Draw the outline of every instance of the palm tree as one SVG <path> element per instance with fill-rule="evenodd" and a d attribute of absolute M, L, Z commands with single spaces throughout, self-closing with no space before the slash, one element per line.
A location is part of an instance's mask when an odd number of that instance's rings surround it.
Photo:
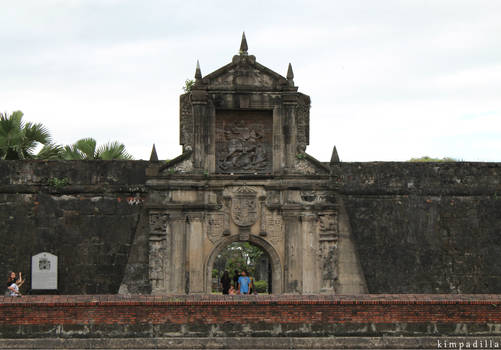
<path fill-rule="evenodd" d="M 9 115 L 6 113 L 0 113 L 0 159 L 8 160 L 25 159 L 31 159 L 43 157 L 54 157 L 58 150 L 58 146 L 51 143 L 51 137 L 49 131 L 40 123 L 23 122 L 23 113 L 20 111 L 16 111 Z M 44 145 L 43 149 L 43 153 L 34 154 L 34 151 L 39 144 Z"/>
<path fill-rule="evenodd" d="M 84 138 L 75 142 L 74 144 L 65 146 L 62 152 L 62 158 L 66 160 L 92 160 L 96 159 L 109 160 L 128 160 L 133 159 L 131 155 L 127 153 L 123 144 L 116 141 L 107 143 L 98 147 L 95 139 L 91 138 Z"/>

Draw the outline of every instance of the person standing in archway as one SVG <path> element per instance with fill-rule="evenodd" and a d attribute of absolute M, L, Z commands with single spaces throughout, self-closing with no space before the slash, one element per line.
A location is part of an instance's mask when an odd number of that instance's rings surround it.
<path fill-rule="evenodd" d="M 236 290 L 238 287 L 238 281 L 240 273 L 239 274 L 238 270 L 234 270 L 233 281 L 233 285 Z"/>
<path fill-rule="evenodd" d="M 228 271 L 225 270 L 222 277 L 220 281 L 222 290 L 222 294 L 228 294 L 231 284 L 231 279 L 230 279 Z"/>
<path fill-rule="evenodd" d="M 238 288 L 240 292 L 240 294 L 249 294 L 250 280 L 248 276 L 247 277 L 247 273 L 244 269 L 244 271 L 242 271 L 241 275 L 238 279 Z"/>

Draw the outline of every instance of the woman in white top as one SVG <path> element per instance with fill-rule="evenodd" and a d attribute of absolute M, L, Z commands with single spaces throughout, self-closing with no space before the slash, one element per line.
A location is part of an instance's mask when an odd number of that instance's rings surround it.
<path fill-rule="evenodd" d="M 19 277 L 16 282 L 16 274 L 13 272 L 11 272 L 8 279 L 7 284 L 7 293 L 5 293 L 9 296 L 18 297 L 22 295 L 19 291 L 19 287 L 25 282 L 23 281 L 21 272 L 19 272 Z"/>

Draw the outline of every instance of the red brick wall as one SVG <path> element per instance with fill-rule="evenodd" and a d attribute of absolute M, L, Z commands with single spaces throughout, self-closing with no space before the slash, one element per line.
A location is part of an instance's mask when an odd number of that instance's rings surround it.
<path fill-rule="evenodd" d="M 0 297 L 0 325 L 23 325 L 152 324 L 256 324 L 337 324 L 348 323 L 352 324 L 431 323 L 456 323 L 501 324 L 501 295 L 378 295 L 348 296 L 294 296 L 290 295 L 268 296 L 122 296 L 115 295 L 100 296 L 25 296 L 20 298 Z"/>

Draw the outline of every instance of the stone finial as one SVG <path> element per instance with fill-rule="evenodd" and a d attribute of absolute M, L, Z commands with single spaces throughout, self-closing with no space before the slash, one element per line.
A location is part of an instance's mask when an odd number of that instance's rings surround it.
<path fill-rule="evenodd" d="M 291 63 L 289 63 L 286 77 L 288 81 L 290 86 L 294 86 L 294 75 Z"/>
<path fill-rule="evenodd" d="M 197 59 L 197 62 L 195 76 L 196 81 L 198 81 L 202 79 L 202 76 L 199 62 Z"/>
<path fill-rule="evenodd" d="M 287 80 L 293 80 L 294 76 L 294 73 L 293 72 L 291 63 L 289 63 L 287 73 Z"/>
<path fill-rule="evenodd" d="M 153 145 L 150 157 L 150 161 L 153 162 L 157 162 L 159 160 L 157 154 L 155 146 L 155 144 L 153 144 Z"/>
<path fill-rule="evenodd" d="M 335 145 L 332 152 L 332 154 L 330 164 L 339 163 L 340 161 L 336 147 Z"/>
<path fill-rule="evenodd" d="M 241 54 L 239 55 L 248 55 L 248 47 L 246 39 L 245 32 L 243 32 L 242 37 L 239 53 Z"/>

